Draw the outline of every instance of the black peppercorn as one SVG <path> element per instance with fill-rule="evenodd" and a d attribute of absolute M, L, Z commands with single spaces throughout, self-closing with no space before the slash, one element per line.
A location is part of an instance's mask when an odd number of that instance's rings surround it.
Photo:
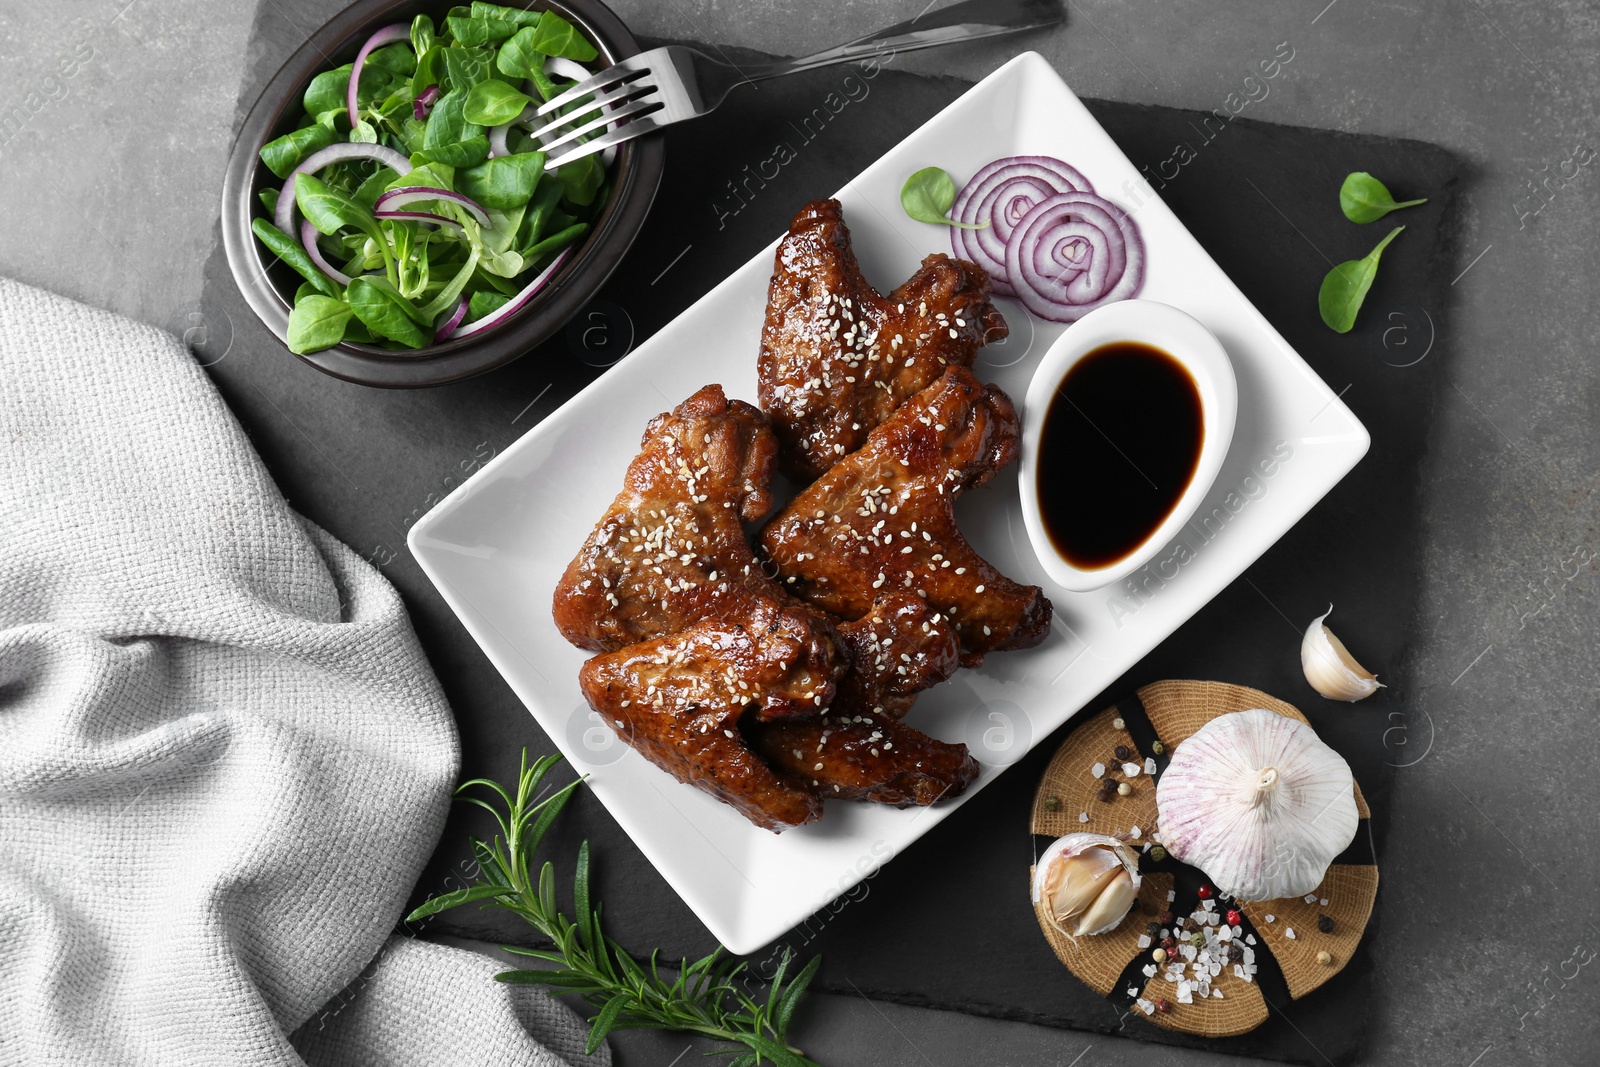
<path fill-rule="evenodd" d="M 1123 761 L 1129 760 L 1132 754 L 1131 749 L 1125 745 L 1119 745 L 1115 747 L 1114 753 L 1117 759 Z"/>
<path fill-rule="evenodd" d="M 1320 915 L 1317 921 L 1318 930 L 1325 934 L 1333 931 L 1335 925 L 1333 920 L 1326 915 Z"/>
<path fill-rule="evenodd" d="M 1232 961 L 1238 961 L 1243 959 L 1243 951 L 1242 947 L 1236 944 L 1231 944 L 1228 949 L 1228 958 Z"/>
<path fill-rule="evenodd" d="M 1161 928 L 1159 923 L 1155 922 L 1151 922 L 1147 924 L 1146 930 L 1146 934 L 1154 939 L 1158 935 Z"/>

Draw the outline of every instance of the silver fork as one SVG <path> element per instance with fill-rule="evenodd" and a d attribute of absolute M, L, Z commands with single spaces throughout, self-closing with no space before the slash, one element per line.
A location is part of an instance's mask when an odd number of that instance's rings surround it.
<path fill-rule="evenodd" d="M 1065 17 L 1057 0 L 966 0 L 810 56 L 739 67 L 686 46 L 665 46 L 630 57 L 558 94 L 522 120 L 542 143 L 540 148 L 550 154 L 546 167 L 553 168 L 673 124 L 711 112 L 738 86 L 820 67 L 1053 25 Z M 555 113 L 593 94 L 592 98 L 562 116 Z M 579 140 L 606 127 L 611 129 L 589 141 Z M 537 120 L 554 115 L 542 125 Z"/>

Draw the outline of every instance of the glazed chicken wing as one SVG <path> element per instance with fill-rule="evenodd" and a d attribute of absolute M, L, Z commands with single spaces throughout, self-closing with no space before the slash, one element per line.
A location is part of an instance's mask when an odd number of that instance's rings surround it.
<path fill-rule="evenodd" d="M 625 742 L 679 781 L 694 785 L 733 806 L 757 825 L 775 832 L 819 818 L 822 804 L 815 791 L 782 777 L 748 749 L 740 724 L 755 703 L 814 712 L 832 701 L 836 689 L 829 674 L 819 672 L 807 659 L 817 640 L 818 617 L 803 609 L 757 605 L 745 619 L 709 618 L 676 633 L 591 658 L 581 670 L 580 684 L 587 701 Z"/>
<path fill-rule="evenodd" d="M 759 547 L 778 568 L 787 591 L 848 621 L 862 618 L 883 591 L 913 592 L 954 623 L 969 667 L 987 652 L 1038 645 L 1048 633 L 1053 608 L 1038 586 L 1020 586 L 977 555 L 956 527 L 952 505 L 956 495 L 982 484 L 1015 458 L 1019 445 L 1018 420 L 1010 400 L 1000 390 L 984 386 L 965 368 L 951 368 L 933 385 L 900 408 L 872 433 L 863 447 L 840 462 L 800 494 L 762 529 Z"/>
<path fill-rule="evenodd" d="M 959 796 L 978 775 L 979 767 L 964 745 L 941 742 L 884 713 L 837 703 L 824 715 L 767 722 L 747 721 L 745 731 L 750 744 L 775 770 L 808 784 L 824 798 L 860 800 L 902 806 L 931 804 L 943 798 Z"/>
<path fill-rule="evenodd" d="M 818 200 L 807 205 L 795 219 L 777 251 L 759 357 L 759 398 L 781 442 L 781 469 L 801 485 L 812 481 L 845 455 L 859 448 L 872 430 L 898 406 L 933 382 L 947 366 L 970 366 L 982 344 L 1003 339 L 1008 331 L 1002 315 L 989 301 L 990 282 L 983 268 L 942 254 L 931 254 L 904 284 L 884 297 L 864 279 L 855 258 L 838 200 Z"/>
<path fill-rule="evenodd" d="M 911 708 L 917 694 L 949 678 L 960 666 L 959 639 L 950 621 L 913 593 L 894 593 L 878 597 L 864 617 L 837 627 L 841 641 L 849 656 L 850 666 L 839 682 L 838 704 L 900 718 Z"/>
<path fill-rule="evenodd" d="M 554 619 L 563 636 L 580 648 L 608 651 L 680 631 L 705 618 L 747 619 L 760 608 L 799 607 L 760 569 L 741 525 L 761 518 L 772 508 L 770 486 L 777 442 L 759 411 L 745 402 L 727 400 L 720 385 L 709 385 L 648 425 L 639 453 L 627 469 L 624 487 L 568 567 L 554 593 Z M 819 670 L 844 668 L 832 632 L 824 625 L 813 627 L 804 656 Z"/>

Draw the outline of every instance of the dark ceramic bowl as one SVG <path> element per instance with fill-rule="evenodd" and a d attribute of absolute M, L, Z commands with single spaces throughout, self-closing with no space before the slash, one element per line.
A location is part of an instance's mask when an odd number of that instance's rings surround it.
<path fill-rule="evenodd" d="M 607 281 L 640 231 L 661 180 L 665 155 L 660 133 L 623 143 L 613 166 L 612 189 L 593 229 L 543 291 L 507 321 L 479 334 L 414 351 L 399 352 L 362 344 L 345 343 L 298 358 L 335 377 L 364 385 L 405 388 L 439 385 L 488 371 L 520 358 L 563 326 Z M 230 156 L 223 188 L 222 227 L 226 255 L 237 286 L 262 322 L 282 340 L 286 339 L 289 312 L 301 278 L 263 247 L 250 231 L 252 219 L 264 213 L 258 195 L 262 189 L 282 184 L 258 159 L 259 147 L 293 128 L 305 88 L 319 72 L 352 60 L 362 44 L 376 29 L 426 13 L 441 21 L 450 4 L 415 0 L 358 0 L 312 34 L 273 77 L 245 119 Z M 600 51 L 597 69 L 639 52 L 637 43 L 620 20 L 599 0 L 533 0 L 527 8 L 553 10 L 580 27 Z"/>

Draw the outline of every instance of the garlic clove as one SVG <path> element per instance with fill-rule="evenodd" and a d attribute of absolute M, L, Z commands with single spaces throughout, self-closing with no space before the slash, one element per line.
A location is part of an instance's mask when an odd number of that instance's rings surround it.
<path fill-rule="evenodd" d="M 1331 603 L 1328 611 L 1313 621 L 1307 629 L 1303 638 L 1301 650 L 1302 667 L 1307 680 L 1324 698 L 1352 702 L 1363 699 L 1383 687 L 1374 674 L 1357 662 L 1344 645 L 1323 623 L 1333 610 Z"/>
<path fill-rule="evenodd" d="M 1089 908 L 1080 915 L 1075 931 L 1078 936 L 1103 934 L 1115 928 L 1129 912 L 1137 894 L 1132 875 L 1121 865 Z"/>
<path fill-rule="evenodd" d="M 1049 922 L 1067 938 L 1104 933 L 1116 927 L 1131 907 L 1141 881 L 1138 871 L 1138 854 L 1117 838 L 1095 833 L 1081 832 L 1064 836 L 1053 843 L 1040 858 L 1034 872 L 1032 897 L 1036 904 L 1044 901 Z"/>

